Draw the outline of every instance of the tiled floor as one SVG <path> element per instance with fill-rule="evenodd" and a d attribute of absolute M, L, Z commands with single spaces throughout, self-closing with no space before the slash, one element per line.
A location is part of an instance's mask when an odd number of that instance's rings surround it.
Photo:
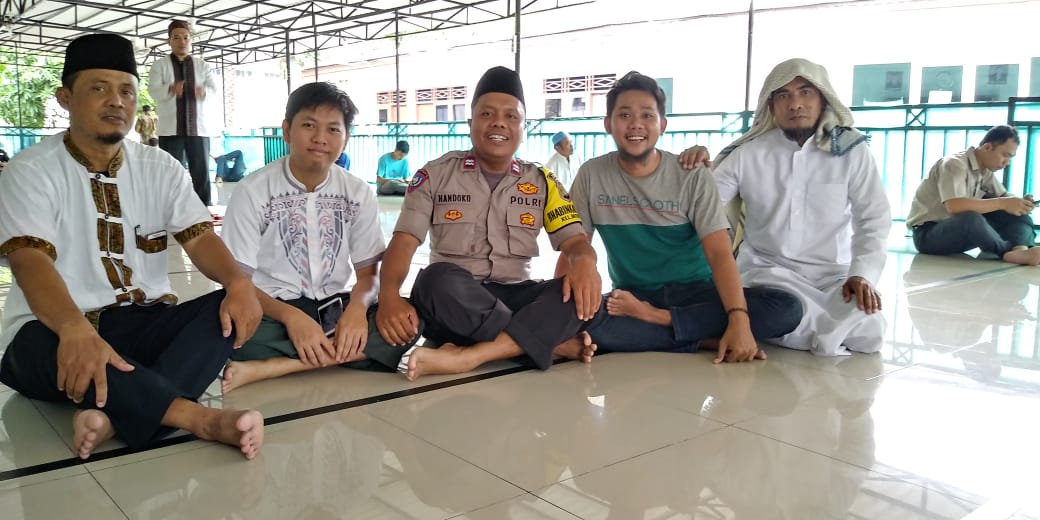
<path fill-rule="evenodd" d="M 542 374 L 503 361 L 466 376 L 435 376 L 411 384 L 399 376 L 331 369 L 250 385 L 223 397 L 215 385 L 203 400 L 211 406 L 256 407 L 269 419 L 263 455 L 247 462 L 232 448 L 180 437 L 156 449 L 131 454 L 111 440 L 85 465 L 71 457 L 69 407 L 31 401 L 0 385 L 0 516 L 4 518 L 239 518 L 262 519 L 332 518 L 609 519 L 1040 519 L 1040 449 L 1040 350 L 1037 346 L 1040 268 L 1013 267 L 996 261 L 913 256 L 897 225 L 881 289 L 890 330 L 881 355 L 821 359 L 802 352 L 768 347 L 769 360 L 749 364 L 713 366 L 708 355 L 620 354 L 597 357 L 591 365 L 563 363 Z M 185 299 L 214 288 L 179 254 L 171 256 L 170 273 Z M 381 223 L 389 236 L 401 199 L 382 198 Z M 535 262 L 540 274 L 550 274 L 555 255 L 546 255 Z M 428 262 L 428 249 L 416 255 L 417 266 Z M 0 286 L 1 302 L 9 286 Z"/>

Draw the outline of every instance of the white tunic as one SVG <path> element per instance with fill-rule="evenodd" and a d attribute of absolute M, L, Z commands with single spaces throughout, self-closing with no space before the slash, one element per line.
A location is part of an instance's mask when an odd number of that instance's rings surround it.
<path fill-rule="evenodd" d="M 177 97 L 168 90 L 176 82 L 171 55 L 166 55 L 153 63 L 150 69 L 148 92 L 156 103 L 158 117 L 157 136 L 177 136 Z M 207 107 L 219 105 L 221 101 L 215 97 L 218 92 L 215 73 L 211 66 L 199 56 L 191 55 L 195 84 L 204 88 L 206 96 L 203 100 L 196 100 L 195 106 L 196 114 L 197 136 L 207 137 L 220 134 L 221 125 L 214 126 L 212 121 L 213 113 L 207 111 Z"/>
<path fill-rule="evenodd" d="M 143 300 L 148 303 L 173 293 L 168 277 L 167 234 L 176 235 L 190 228 L 211 229 L 211 215 L 194 193 L 186 170 L 167 153 L 160 149 L 125 140 L 122 145 L 124 160 L 115 177 L 89 173 L 67 150 L 61 132 L 25 150 L 12 159 L 0 180 L 0 246 L 22 237 L 32 237 L 53 245 L 56 256 L 55 265 L 76 305 L 85 313 L 122 302 L 128 295 L 143 292 Z M 9 344 L 22 325 L 34 319 L 20 286 L 16 283 L 11 287 L 4 310 L 0 348 Z M 118 210 L 100 211 L 91 189 L 93 183 L 107 190 L 117 190 Z M 110 258 L 130 269 L 110 278 L 104 266 Z M 99 237 L 103 222 L 109 222 L 114 232 L 103 248 Z M 8 265 L 7 257 L 1 257 L 0 264 Z"/>
<path fill-rule="evenodd" d="M 576 175 L 583 162 L 576 154 L 572 153 L 569 158 L 563 156 L 557 152 L 543 165 L 552 172 L 553 172 L 559 181 L 569 190 Z"/>
<path fill-rule="evenodd" d="M 378 204 L 369 185 L 336 165 L 331 165 L 327 179 L 310 192 L 290 174 L 286 156 L 245 177 L 237 186 L 229 202 L 224 219 L 222 237 L 239 264 L 251 273 L 254 284 L 270 296 L 283 299 L 309 298 L 322 299 L 345 291 L 355 268 L 361 268 L 379 262 L 385 250 L 385 241 L 378 222 Z"/>
<path fill-rule="evenodd" d="M 723 204 L 740 195 L 746 205 L 745 238 L 737 259 L 743 282 L 747 285 L 763 285 L 780 287 L 799 295 L 805 308 L 805 316 L 795 331 L 776 341 L 782 345 L 828 356 L 848 354 L 846 348 L 861 352 L 875 352 L 881 348 L 885 322 L 880 313 L 869 315 L 858 309 L 854 301 L 846 303 L 842 295 L 842 285 L 850 276 L 860 276 L 876 286 L 886 259 L 886 244 L 891 224 L 890 207 L 875 163 L 867 145 L 856 146 L 844 155 L 837 157 L 821 150 L 812 138 L 803 147 L 785 137 L 780 129 L 775 129 L 737 148 L 714 172 Z"/>

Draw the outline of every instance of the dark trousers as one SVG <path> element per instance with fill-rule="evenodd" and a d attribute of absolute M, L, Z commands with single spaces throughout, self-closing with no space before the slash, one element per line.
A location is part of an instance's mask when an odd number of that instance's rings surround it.
<path fill-rule="evenodd" d="M 216 169 L 215 176 L 229 182 L 239 182 L 244 176 L 246 167 L 243 158 L 243 153 L 239 150 L 235 150 L 216 158 Z"/>
<path fill-rule="evenodd" d="M 672 326 L 656 325 L 629 317 L 613 316 L 601 311 L 587 329 L 600 353 L 661 351 L 674 352 L 696 352 L 699 340 L 722 337 L 728 325 L 728 316 L 714 283 L 709 281 L 670 284 L 653 291 L 630 290 L 635 297 L 658 308 L 667 309 L 671 315 Z M 776 338 L 793 331 L 800 322 L 804 312 L 799 299 L 786 291 L 765 287 L 750 287 L 743 290 L 749 313 L 751 330 L 756 339 Z M 608 295 L 604 295 L 603 307 L 605 307 Z"/>
<path fill-rule="evenodd" d="M 170 154 L 177 160 L 182 163 L 186 162 L 192 180 L 194 191 L 206 206 L 212 206 L 208 163 L 209 159 L 209 138 L 204 136 L 159 136 L 159 147 Z"/>
<path fill-rule="evenodd" d="M 178 305 L 129 306 L 104 310 L 100 316 L 98 332 L 135 370 L 123 373 L 109 365 L 107 369 L 108 397 L 103 410 L 111 420 L 117 435 L 133 449 L 139 449 L 174 430 L 160 425 L 161 419 L 176 398 L 196 400 L 214 380 L 231 353 L 234 335 L 224 339 L 218 312 L 226 292 L 221 290 Z M 30 398 L 54 402 L 70 402 L 65 392 L 57 389 L 57 362 L 58 336 L 39 321 L 32 321 L 22 327 L 6 350 L 0 363 L 0 381 Z M 93 382 L 78 407 L 82 409 L 97 408 Z"/>
<path fill-rule="evenodd" d="M 368 329 L 368 337 L 363 351 L 367 359 L 340 364 L 341 367 L 365 370 L 391 372 L 396 371 L 401 358 L 420 338 L 424 330 L 421 319 L 418 332 L 406 345 L 398 346 L 389 344 L 378 331 L 375 319 L 377 305 L 372 305 L 367 309 Z M 285 325 L 265 315 L 256 332 L 242 347 L 232 352 L 231 359 L 237 361 L 263 360 L 280 357 L 299 359 L 299 355 L 289 336 Z M 320 300 L 301 298 L 281 301 L 299 309 L 318 322 L 318 307 L 337 297 L 342 298 L 344 310 L 350 300 L 350 293 L 345 293 Z"/>
<path fill-rule="evenodd" d="M 1033 223 L 1029 215 L 1016 216 L 1002 210 L 982 214 L 975 212 L 963 212 L 938 222 L 928 222 L 913 228 L 913 239 L 915 246 L 920 253 L 936 255 L 946 255 L 960 253 L 977 248 L 1001 257 L 1015 246 L 1033 246 L 1035 241 Z"/>
<path fill-rule="evenodd" d="M 447 262 L 438 262 L 428 266 L 418 274 L 411 293 L 412 300 L 418 314 L 426 322 L 425 337 L 437 343 L 451 342 L 464 346 L 492 340 L 501 332 L 508 333 L 538 368 L 544 370 L 551 366 L 553 349 L 562 342 L 574 337 L 585 328 L 586 323 L 578 319 L 573 299 L 566 303 L 562 302 L 562 279 L 505 284 L 478 281 L 465 269 Z"/>

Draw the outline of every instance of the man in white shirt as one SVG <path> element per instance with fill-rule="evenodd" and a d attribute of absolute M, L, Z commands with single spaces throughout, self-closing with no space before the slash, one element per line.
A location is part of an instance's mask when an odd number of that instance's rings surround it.
<path fill-rule="evenodd" d="M 580 157 L 574 154 L 574 145 L 572 137 L 566 132 L 560 131 L 553 135 L 552 142 L 554 146 L 555 152 L 551 158 L 545 163 L 545 167 L 550 171 L 554 173 L 557 178 L 565 187 L 569 189 L 577 173 L 583 162 Z"/>
<path fill-rule="evenodd" d="M 333 163 L 346 145 L 357 108 L 345 93 L 327 81 L 306 84 L 290 94 L 282 127 L 291 153 L 248 176 L 237 186 L 225 213 L 222 236 L 243 270 L 252 275 L 265 316 L 255 335 L 231 356 L 232 361 L 225 370 L 221 388 L 226 392 L 251 382 L 338 364 L 354 368 L 395 371 L 404 352 L 420 337 L 417 332 L 405 346 L 390 346 L 368 322 L 374 316 L 378 266 L 386 247 L 379 225 L 377 200 L 368 184 Z M 345 290 L 353 273 L 357 279 L 352 291 Z"/>
<path fill-rule="evenodd" d="M 1006 262 L 1025 265 L 1040 265 L 1040 248 L 1035 248 L 1035 234 L 1029 213 L 1036 207 L 1031 194 L 1020 198 L 1009 194 L 993 172 L 1004 168 L 1017 151 L 1020 141 L 1016 128 L 1006 125 L 999 125 L 988 131 L 979 146 L 943 158 L 934 165 L 917 189 L 906 224 L 912 231 L 915 245 L 920 253 L 942 255 L 961 253 L 976 248 L 996 255 Z"/>
<path fill-rule="evenodd" d="M 886 261 L 886 244 L 891 224 L 889 204 L 865 135 L 854 129 L 852 115 L 834 93 L 825 68 L 801 58 L 781 62 L 768 76 L 760 94 L 753 128 L 716 157 L 714 173 L 722 203 L 742 199 L 745 208 L 744 239 L 737 260 L 743 282 L 748 285 L 775 286 L 799 295 L 806 313 L 795 331 L 775 341 L 779 344 L 825 356 L 846 355 L 849 350 L 868 353 L 880 350 L 886 322 L 881 315 L 881 298 L 875 287 Z"/>
<path fill-rule="evenodd" d="M 150 69 L 148 91 L 157 104 L 157 110 L 162 116 L 158 123 L 159 147 L 168 152 L 179 162 L 187 161 L 195 192 L 206 206 L 212 205 L 209 175 L 209 137 L 213 129 L 208 125 L 207 112 L 207 98 L 217 92 L 215 77 L 211 66 L 199 57 L 191 55 L 191 30 L 186 21 L 174 20 L 167 26 L 171 55 L 155 61 Z"/>
<path fill-rule="evenodd" d="M 69 113 L 70 129 L 19 153 L 0 180 L 0 263 L 10 266 L 15 280 L 5 304 L 0 347 L 6 348 L 0 366 L 0 381 L 30 398 L 54 402 L 74 402 L 80 410 L 73 417 L 73 450 L 84 459 L 100 444 L 115 435 L 137 450 L 179 428 L 203 438 L 239 447 L 247 459 L 257 456 L 263 441 L 263 417 L 257 412 L 203 407 L 195 401 L 212 382 L 232 351 L 251 336 L 262 316 L 255 289 L 214 231 L 208 212 L 192 192 L 183 167 L 160 150 L 124 139 L 132 127 L 137 104 L 138 79 L 132 42 L 115 34 L 92 34 L 69 43 L 57 100 Z M 168 278 L 167 240 L 172 235 L 202 274 L 225 288 L 179 305 Z"/>

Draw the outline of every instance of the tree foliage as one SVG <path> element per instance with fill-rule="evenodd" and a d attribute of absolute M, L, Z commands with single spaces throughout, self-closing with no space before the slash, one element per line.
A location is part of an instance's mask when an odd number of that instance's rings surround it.
<path fill-rule="evenodd" d="M 44 58 L 24 53 L 16 53 L 10 48 L 0 47 L 0 118 L 8 124 L 25 128 L 39 128 L 56 125 L 56 120 L 64 120 L 66 116 L 63 112 L 53 113 L 57 103 L 51 102 L 57 88 L 61 86 L 61 75 L 64 59 L 49 57 Z M 138 95 L 138 109 L 146 104 L 155 108 L 155 103 L 147 91 L 147 68 L 140 67 L 138 71 L 141 77 Z"/>
<path fill-rule="evenodd" d="M 53 58 L 40 59 L 38 56 L 15 52 L 8 48 L 0 48 L 0 118 L 12 125 L 21 126 L 25 128 L 42 128 L 47 118 L 47 103 L 54 95 L 55 90 L 60 86 L 62 60 Z"/>

